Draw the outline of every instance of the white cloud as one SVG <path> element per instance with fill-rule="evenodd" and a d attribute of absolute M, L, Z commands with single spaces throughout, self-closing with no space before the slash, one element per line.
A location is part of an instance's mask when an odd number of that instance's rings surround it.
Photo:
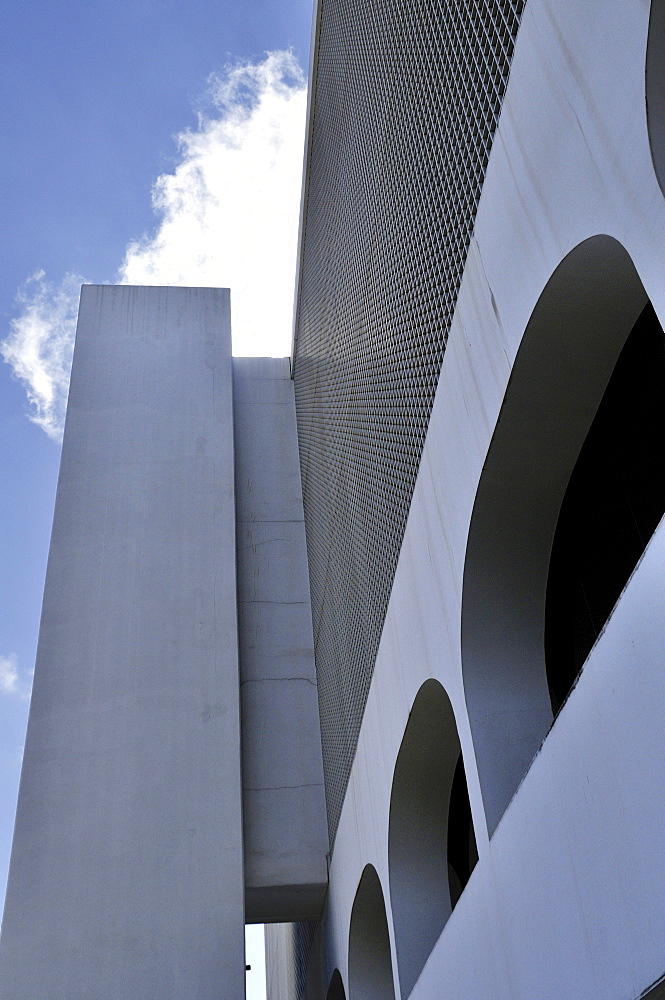
<path fill-rule="evenodd" d="M 0 655 L 0 694 L 17 695 L 22 698 L 29 697 L 20 685 L 16 654 L 10 654 L 7 656 Z"/>
<path fill-rule="evenodd" d="M 231 288 L 234 354 L 286 356 L 290 344 L 307 89 L 301 68 L 290 51 L 269 52 L 262 62 L 235 64 L 209 80 L 210 114 L 200 114 L 196 128 L 184 131 L 176 137 L 180 159 L 174 171 L 160 176 L 153 186 L 152 199 L 158 222 L 155 231 L 129 243 L 116 279 L 119 283 L 196 285 Z M 31 408 L 30 418 L 56 440 L 62 435 L 80 284 L 85 280 L 69 273 L 58 287 L 50 284 L 40 271 L 25 284 L 18 297 L 21 311 L 0 351 L 26 389 Z"/>
<path fill-rule="evenodd" d="M 292 53 L 273 51 L 260 64 L 241 64 L 210 80 L 215 117 L 200 117 L 197 130 L 184 132 L 177 138 L 182 158 L 174 173 L 160 176 L 153 189 L 153 206 L 162 219 L 155 234 L 129 245 L 120 273 L 120 281 L 132 284 L 172 284 L 231 287 L 234 353 L 242 355 L 287 355 L 290 344 L 306 103 L 305 79 Z"/>
<path fill-rule="evenodd" d="M 58 287 L 47 282 L 43 271 L 39 271 L 26 281 L 16 298 L 22 309 L 18 318 L 11 321 L 11 333 L 0 345 L 0 351 L 5 361 L 10 364 L 16 377 L 23 383 L 31 408 L 30 418 L 56 441 L 61 438 L 66 406 L 81 278 L 68 273 Z"/>

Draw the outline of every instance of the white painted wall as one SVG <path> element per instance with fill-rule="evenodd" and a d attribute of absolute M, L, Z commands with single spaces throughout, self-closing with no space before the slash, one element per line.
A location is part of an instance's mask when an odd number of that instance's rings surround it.
<path fill-rule="evenodd" d="M 490 841 L 479 783 L 462 675 L 461 606 L 467 537 L 477 487 L 518 348 L 539 297 L 560 262 L 578 243 L 606 233 L 624 245 L 660 318 L 665 323 L 665 202 L 651 162 L 645 108 L 645 63 L 650 3 L 646 0 L 529 0 L 517 43 L 511 78 L 478 212 L 475 231 L 442 372 L 354 764 L 332 858 L 326 922 L 328 972 L 339 966 L 348 992 L 349 924 L 354 897 L 365 864 L 374 864 L 382 881 L 395 962 L 388 870 L 388 813 L 393 770 L 411 704 L 425 679 L 438 677 L 451 697 L 463 749 L 480 860 L 413 991 L 414 999 L 443 996 L 501 1000 L 632 1000 L 665 973 L 665 888 L 663 750 L 665 745 L 664 614 L 665 525 L 660 526 L 568 700 Z"/>

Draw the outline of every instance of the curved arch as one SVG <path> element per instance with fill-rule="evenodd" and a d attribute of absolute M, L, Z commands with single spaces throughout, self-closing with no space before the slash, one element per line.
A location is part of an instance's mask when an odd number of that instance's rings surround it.
<path fill-rule="evenodd" d="M 620 354 L 570 478 L 560 510 L 550 557 L 545 610 L 545 655 L 548 683 L 554 711 L 559 711 L 665 511 L 665 335 L 650 301 L 637 319 Z"/>
<path fill-rule="evenodd" d="M 395 766 L 390 802 L 389 849 L 390 892 L 401 993 L 404 998 L 408 996 L 466 883 L 477 859 L 476 848 L 459 737 L 451 703 L 443 685 L 431 678 L 422 685 L 413 703 Z"/>
<path fill-rule="evenodd" d="M 488 828 L 491 835 L 552 723 L 545 659 L 545 608 L 551 548 L 561 506 L 575 464 L 624 344 L 648 298 L 626 249 L 610 236 L 598 236 L 585 241 L 567 255 L 544 288 L 522 339 L 479 483 L 470 525 L 464 572 L 462 614 L 462 657 L 465 693 Z"/>
<path fill-rule="evenodd" d="M 363 870 L 352 908 L 349 935 L 349 963 L 348 980 L 350 1000 L 393 1000 L 395 995 L 389 935 L 384 898 L 380 880 L 374 867 L 369 863 Z"/>
<path fill-rule="evenodd" d="M 661 0 L 652 0 L 650 16 L 645 68 L 647 125 L 653 165 L 661 189 L 665 195 L 665 3 Z"/>
<path fill-rule="evenodd" d="M 327 1000 L 347 1000 L 341 975 L 338 969 L 335 969 L 331 977 L 327 993 Z"/>

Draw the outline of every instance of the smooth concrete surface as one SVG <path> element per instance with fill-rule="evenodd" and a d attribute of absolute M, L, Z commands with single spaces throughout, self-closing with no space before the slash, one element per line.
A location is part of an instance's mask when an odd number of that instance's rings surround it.
<path fill-rule="evenodd" d="M 265 925 L 266 981 L 266 990 L 267 1000 L 293 1000 L 296 996 L 295 967 L 293 959 L 294 950 L 293 925 L 285 923 L 273 923 Z"/>
<path fill-rule="evenodd" d="M 83 288 L 33 690 L 0 950 L 0 996 L 5 1000 L 214 1000 L 244 997 L 243 889 L 230 319 L 228 290 L 89 286 Z"/>
<path fill-rule="evenodd" d="M 237 358 L 233 359 L 239 630 L 242 716 L 242 750 L 246 907 L 246 922 L 313 920 L 320 915 L 327 885 L 328 842 L 307 559 L 297 439 L 294 392 L 288 358 Z"/>
<path fill-rule="evenodd" d="M 356 755 L 331 860 L 324 932 L 328 977 L 339 968 L 349 1000 L 361 1000 L 349 979 L 349 937 L 354 899 L 367 863 L 376 867 L 386 905 L 396 997 L 401 997 L 391 905 L 388 835 L 392 776 L 411 708 L 422 685 L 433 676 L 444 685 L 453 706 L 463 752 L 479 856 L 478 864 L 409 995 L 415 1000 L 442 996 L 502 1000 L 631 1000 L 646 996 L 665 973 L 665 889 L 663 750 L 665 743 L 665 523 L 659 526 L 550 731 L 546 707 L 532 731 L 528 703 L 520 721 L 520 684 L 504 692 L 502 706 L 512 713 L 512 724 L 498 739 L 490 705 L 481 705 L 482 685 L 470 682 L 462 625 L 468 540 L 478 489 L 525 332 L 547 285 L 569 253 L 592 238 L 608 236 L 622 246 L 661 321 L 665 323 L 665 200 L 654 169 L 647 126 L 645 68 L 651 4 L 646 0 L 610 4 L 603 0 L 528 0 L 439 383 Z M 493 800 L 477 766 L 491 743 L 512 776 Z M 518 613 L 508 622 L 501 578 L 486 599 L 499 607 L 505 637 L 533 634 Z M 522 414 L 525 432 L 543 416 L 535 405 Z M 626 272 L 613 292 L 634 296 L 635 287 Z M 515 749 L 525 732 L 529 747 L 512 773 Z M 485 676 L 492 674 L 494 645 L 487 633 Z M 570 317 L 566 298 L 573 286 L 561 288 L 561 315 Z M 557 417 L 567 429 L 571 413 L 562 405 Z M 519 546 L 512 547 L 515 565 L 525 556 Z M 479 642 L 471 651 L 476 662 L 482 650 Z M 593 267 L 608 266 L 601 253 Z M 598 375 L 592 367 L 581 379 Z"/>

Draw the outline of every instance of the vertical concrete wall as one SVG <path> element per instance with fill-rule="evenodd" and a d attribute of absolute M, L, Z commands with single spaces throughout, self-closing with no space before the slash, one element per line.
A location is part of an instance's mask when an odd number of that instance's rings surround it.
<path fill-rule="evenodd" d="M 244 996 L 243 882 L 236 593 L 232 373 L 228 290 L 86 286 L 83 290 L 36 668 L 0 952 L 0 996 L 5 1000 L 215 1000 Z"/>
<path fill-rule="evenodd" d="M 298 452 L 294 391 L 288 359 L 234 358 L 234 423 L 236 455 L 236 504 L 238 560 L 238 610 L 241 680 L 246 908 L 247 922 L 313 920 L 320 915 L 327 885 L 327 857 L 328 845 L 319 718 L 304 520 Z"/>
<path fill-rule="evenodd" d="M 285 923 L 266 924 L 265 931 L 266 975 L 266 990 L 267 1000 L 294 1000 L 296 995 L 295 958 L 293 932 L 293 925 Z"/>

